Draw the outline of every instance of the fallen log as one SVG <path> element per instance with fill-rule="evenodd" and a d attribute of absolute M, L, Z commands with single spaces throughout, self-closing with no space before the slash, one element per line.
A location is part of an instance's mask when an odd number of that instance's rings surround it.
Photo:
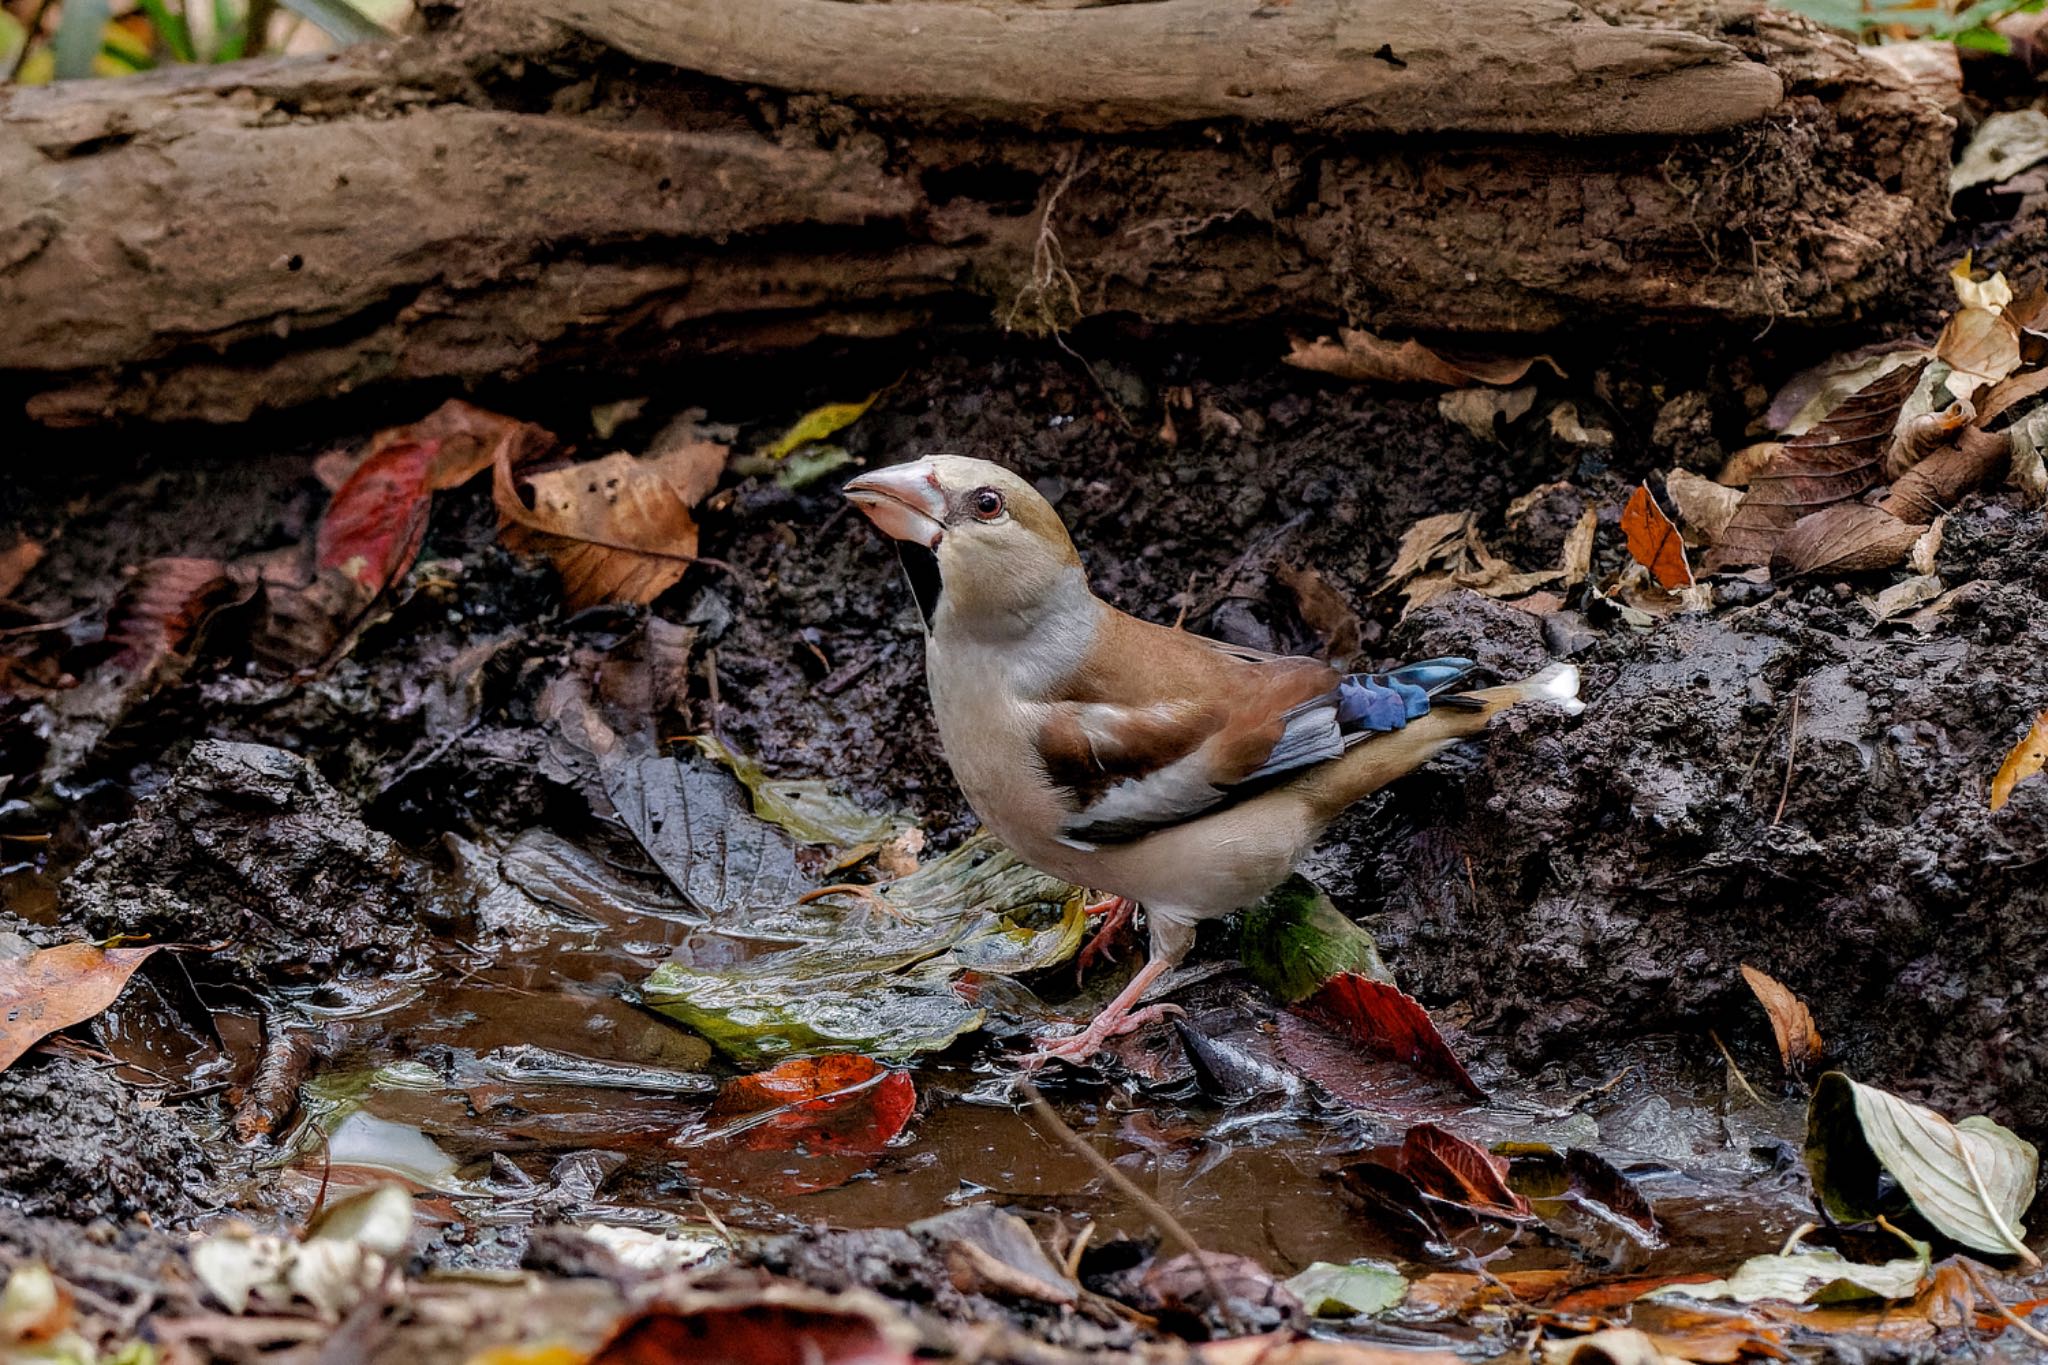
<path fill-rule="evenodd" d="M 1109 313 L 1167 325 L 1287 317 L 1439 332 L 1532 332 L 1589 319 L 1693 321 L 1839 317 L 1899 285 L 1944 220 L 1949 120 L 1843 41 L 1771 11 L 1651 5 L 1602 20 L 1570 1 L 1152 0 L 1089 9 L 1014 0 L 1004 9 L 936 0 L 870 6 L 837 0 L 488 0 L 427 37 L 308 58 L 0 92 L 0 397 L 52 426 L 130 418 L 224 422 L 381 383 L 517 377 L 565 366 L 645 367 L 684 354 L 902 331 L 937 319 L 985 319 L 1042 335 Z"/>

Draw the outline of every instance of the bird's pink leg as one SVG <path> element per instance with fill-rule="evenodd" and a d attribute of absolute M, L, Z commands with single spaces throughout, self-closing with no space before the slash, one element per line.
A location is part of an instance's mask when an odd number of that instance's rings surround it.
<path fill-rule="evenodd" d="M 1084 914 L 1091 917 L 1102 917 L 1104 922 L 1100 928 L 1081 950 L 1077 960 L 1079 971 L 1084 972 L 1098 958 L 1110 961 L 1116 960 L 1111 950 L 1114 939 L 1122 934 L 1130 923 L 1137 907 L 1135 901 L 1119 895 L 1113 895 L 1084 906 Z"/>
<path fill-rule="evenodd" d="M 1079 1033 L 1065 1037 L 1036 1039 L 1037 1050 L 1021 1059 L 1023 1070 L 1035 1070 L 1054 1058 L 1076 1062 L 1083 1061 L 1100 1049 L 1107 1040 L 1139 1027 L 1160 1015 L 1177 1012 L 1178 1006 L 1160 1005 L 1134 1011 L 1133 1007 L 1159 976 L 1168 970 L 1168 963 L 1157 957 L 1146 963 L 1122 991 Z"/>

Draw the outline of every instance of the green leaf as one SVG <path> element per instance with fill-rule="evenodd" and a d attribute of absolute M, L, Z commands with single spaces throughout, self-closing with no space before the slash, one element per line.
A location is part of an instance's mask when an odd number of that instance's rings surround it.
<path fill-rule="evenodd" d="M 1955 1241 L 1981 1251 L 2019 1256 L 2032 1265 L 2040 1262 L 2025 1246 L 2021 1219 L 2033 1197 L 2038 1166 L 2037 1148 L 1985 1116 L 1970 1116 L 1956 1124 L 1932 1110 L 1831 1071 L 1819 1080 L 1809 1111 L 1805 1156 L 1819 1203 L 1838 1222 L 1864 1222 L 1897 1209 L 1885 1200 L 1880 1175 L 1888 1173 L 1925 1222 Z"/>
<path fill-rule="evenodd" d="M 646 1004 L 698 1032 L 730 1056 L 751 1064 L 801 1052 L 858 1051 L 892 1060 L 943 1048 L 983 1023 L 983 1011 L 953 990 L 953 982 L 965 971 L 1006 977 L 1057 965 L 1078 951 L 1085 921 L 1080 890 L 1036 871 L 985 835 L 889 885 L 745 917 L 751 933 L 779 932 L 800 945 L 730 963 L 700 964 L 680 957 L 658 968 L 644 985 Z"/>
<path fill-rule="evenodd" d="M 284 7 L 310 22 L 341 44 L 375 41 L 391 38 L 390 32 L 344 0 L 281 0 Z"/>
<path fill-rule="evenodd" d="M 2010 55 L 2012 51 L 2011 41 L 2006 35 L 1988 27 L 1982 25 L 1961 30 L 1953 34 L 1951 40 L 1957 48 L 1982 51 L 2002 56 Z"/>
<path fill-rule="evenodd" d="M 873 813 L 850 799 L 833 792 L 829 783 L 816 779 L 785 779 L 769 777 L 756 761 L 709 735 L 698 735 L 691 741 L 701 752 L 727 767 L 750 793 L 755 815 L 776 825 L 805 843 L 843 849 L 892 837 L 915 822 L 899 809 Z"/>
<path fill-rule="evenodd" d="M 183 15 L 170 9 L 165 0 L 136 0 L 137 7 L 149 20 L 160 41 L 174 59 L 180 62 L 191 63 L 196 61 L 196 55 L 189 28 Z"/>
<path fill-rule="evenodd" d="M 1797 1304 L 1818 1304 L 1873 1298 L 1896 1300 L 1913 1298 L 1925 1283 L 1931 1252 L 1927 1243 L 1912 1242 L 1918 1256 L 1869 1265 L 1851 1262 L 1832 1249 L 1749 1258 L 1728 1279 L 1666 1286 L 1644 1297 L 1735 1301 L 1747 1303 L 1768 1299 Z"/>
<path fill-rule="evenodd" d="M 1406 1294 L 1407 1280 L 1395 1267 L 1385 1262 L 1366 1260 L 1345 1265 L 1318 1261 L 1285 1282 L 1285 1287 L 1297 1297 L 1312 1316 L 1336 1317 L 1380 1313 L 1400 1303 Z"/>
<path fill-rule="evenodd" d="M 209 61 L 220 63 L 241 59 L 248 50 L 249 28 L 246 16 L 238 20 L 229 0 L 212 0 L 215 40 L 215 45 Z"/>
<path fill-rule="evenodd" d="M 1372 935 L 1340 912 L 1312 882 L 1297 873 L 1243 914 L 1239 955 L 1256 982 L 1287 1003 L 1296 1003 L 1314 994 L 1325 981 L 1347 971 L 1395 985 L 1394 976 L 1381 959 Z"/>
<path fill-rule="evenodd" d="M 53 44 L 56 79 L 75 79 L 91 76 L 94 61 L 101 49 L 103 32 L 109 20 L 109 0 L 67 0 L 61 11 Z"/>

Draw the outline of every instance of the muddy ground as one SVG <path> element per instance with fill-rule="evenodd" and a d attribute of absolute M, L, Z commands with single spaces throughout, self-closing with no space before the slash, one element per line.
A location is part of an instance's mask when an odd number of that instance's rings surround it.
<path fill-rule="evenodd" d="M 1681 1242 L 1720 1271 L 1799 1221 L 1774 1164 L 1797 1141 L 1797 1092 L 1779 1092 L 1768 1030 L 1738 975 L 1751 962 L 1791 985 L 1814 1008 L 1831 1064 L 1952 1113 L 1987 1113 L 2038 1142 L 2048 1132 L 2048 782 L 2027 783 L 1994 815 L 1984 795 L 2000 759 L 2048 700 L 2048 529 L 2007 492 L 1973 496 L 1951 514 L 1938 564 L 1948 587 L 1981 583 L 1927 629 L 1874 622 L 1859 599 L 1884 579 L 1773 589 L 1730 580 L 1715 611 L 1642 627 L 1583 595 L 1544 615 L 1461 591 L 1404 615 L 1399 594 L 1378 591 L 1400 535 L 1419 517 L 1471 510 L 1492 547 L 1525 568 L 1554 563 L 1566 533 L 1586 506 L 1599 509 L 1596 579 L 1623 564 L 1617 514 L 1634 483 L 1674 465 L 1708 472 L 1753 438 L 1771 389 L 1804 363 L 1839 346 L 1906 333 L 1946 307 L 1931 271 L 1927 297 L 1829 335 L 1559 338 L 1557 377 L 1530 417 L 1488 443 L 1446 422 L 1431 395 L 1332 383 L 1279 364 L 1281 330 L 1137 336 L 1104 327 L 1068 338 L 1072 350 L 978 332 L 673 375 L 610 444 L 588 433 L 587 403 L 639 392 L 482 392 L 477 400 L 580 441 L 584 455 L 637 447 L 676 412 L 698 406 L 748 449 L 814 403 L 884 390 L 842 440 L 868 466 L 942 449 L 997 459 L 1029 473 L 1072 527 L 1100 592 L 1127 610 L 1262 649 L 1320 651 L 1279 570 L 1316 567 L 1363 618 L 1356 663 L 1380 667 L 1409 657 L 1466 653 L 1511 676 L 1569 656 L 1586 674 L 1581 716 L 1519 713 L 1368 803 L 1331 833 L 1306 870 L 1376 938 L 1389 967 L 1449 1027 L 1476 1074 L 1522 1098 L 1582 1094 L 1622 1074 L 1587 1112 L 1616 1148 L 1669 1161 L 1706 1148 L 1773 1151 L 1744 1180 L 1771 1184 L 1739 1231 L 1704 1220 Z M 566 954 L 558 928 L 495 918 L 463 848 L 498 849 L 529 829 L 586 834 L 590 816 L 542 774 L 541 690 L 578 652 L 609 650 L 634 637 L 639 617 L 620 608 L 567 615 L 545 567 L 500 548 L 486 480 L 441 496 L 410 589 L 327 676 L 293 687 L 213 640 L 181 682 L 153 696 L 94 746 L 18 697 L 8 712 L 4 930 L 41 946 L 84 935 L 142 934 L 210 947 L 148 972 L 93 1036 L 100 1051 L 31 1056 L 0 1075 L 0 1197 L 19 1211 L 164 1254 L 137 1226 L 199 1227 L 227 1212 L 259 1221 L 303 1214 L 321 1164 L 291 1120 L 272 1137 L 239 1144 L 225 1127 L 275 1033 L 307 1033 L 308 1075 L 357 1078 L 401 1061 L 459 1071 L 490 1047 L 584 1044 L 676 1082 L 666 1098 L 584 1094 L 551 1118 L 496 1115 L 475 1091 L 402 1102 L 388 1097 L 377 1120 L 427 1134 L 460 1182 L 430 1257 L 442 1263 L 555 1267 L 534 1223 L 549 1220 L 528 1188 L 566 1189 L 579 1151 L 624 1153 L 581 1194 L 562 1194 L 556 1215 L 603 1192 L 606 1208 L 693 1209 L 708 1189 L 662 1145 L 723 1071 L 701 1040 L 633 1008 L 638 976 L 683 936 Z M 836 495 L 839 474 L 795 492 L 766 477 L 733 478 L 705 507 L 706 561 L 651 609 L 697 633 L 676 732 L 712 728 L 783 776 L 823 776 L 870 807 L 914 812 L 943 848 L 973 827 L 937 750 L 922 686 L 921 642 L 890 551 Z M 442 395 L 373 412 L 92 444 L 26 437 L 4 493 L 6 518 L 50 549 L 18 594 L 26 614 L 94 638 L 127 568 L 158 555 L 251 556 L 301 542 L 326 504 L 312 464 L 386 420 L 413 417 Z M 1362 1135 L 1342 1125 L 1250 1144 L 1232 1179 L 1188 1135 L 1216 1117 L 1112 1075 L 1063 1085 L 1063 1112 L 1140 1163 L 1181 1184 L 1203 1236 L 1226 1249 L 1295 1262 L 1383 1248 L 1335 1210 L 1317 1169 L 1328 1152 Z M 963 1043 L 923 1080 L 919 1143 L 866 1183 L 799 1200 L 723 1190 L 716 1205 L 739 1226 L 786 1233 L 811 1221 L 891 1227 L 937 1212 L 1000 1149 L 1020 1202 L 1068 1208 L 1091 1174 L 1060 1165 L 1029 1135 L 1002 1149 L 992 1125 L 1022 1123 L 1008 1111 L 962 1106 L 1000 1068 L 987 1044 Z M 1554 400 L 1614 434 L 1606 446 L 1560 437 L 1544 418 Z M 1770 1103 L 1735 1119 L 1720 1039 Z M 833 1278 L 799 1243 L 759 1253 L 769 1266 L 816 1283 Z M 1213 1013 L 1269 1018 L 1256 995 L 1193 996 Z M 2019 257 L 2041 221 L 2024 217 L 1985 245 Z M 543 1215 L 506 1219 L 476 1211 L 517 1194 Z M 48 1223 L 0 1226 L 15 1246 L 49 1243 Z M 84 756 L 56 783 L 38 780 L 54 749 Z M 1055 1006 L 1074 997 L 1072 974 L 1032 983 Z M 1272 1214 L 1302 1220 L 1291 1245 L 1276 1242 Z M 1226 928 L 1206 938 L 1201 957 L 1227 959 Z M 373 1141 L 364 1164 L 409 1169 Z M 1267 1202 L 1265 1231 L 1249 1232 L 1245 1206 Z M 1129 1327 L 1070 1345 L 1128 1344 Z M 1518 498 L 1556 485 L 1511 522 Z"/>

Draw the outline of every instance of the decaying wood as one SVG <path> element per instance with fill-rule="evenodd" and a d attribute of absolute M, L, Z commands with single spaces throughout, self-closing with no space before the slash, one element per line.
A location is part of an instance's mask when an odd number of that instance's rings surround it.
<path fill-rule="evenodd" d="M 495 0 L 435 36 L 343 55 L 0 92 L 0 399 L 51 425 L 124 419 L 228 421 L 381 383 L 518 377 L 552 367 L 647 368 L 684 354 L 898 331 L 935 319 L 989 320 L 1043 334 L 1104 313 L 1169 324 L 1303 317 L 1433 333 L 1533 331 L 1593 316 L 1684 320 L 1835 316 L 1903 280 L 1944 215 L 1948 121 L 1893 77 L 1799 20 L 1720 8 L 1681 27 L 1668 6 L 1603 18 L 1559 0 L 1469 6 L 1444 0 L 1162 0 L 1095 8 L 810 0 Z"/>

